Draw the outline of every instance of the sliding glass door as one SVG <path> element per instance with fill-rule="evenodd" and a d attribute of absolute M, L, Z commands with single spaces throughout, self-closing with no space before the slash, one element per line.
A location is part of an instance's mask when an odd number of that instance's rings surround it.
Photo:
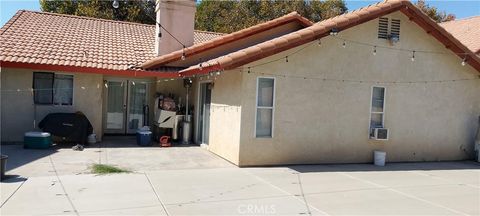
<path fill-rule="evenodd" d="M 147 83 L 137 83 L 130 81 L 129 84 L 128 110 L 127 125 L 128 123 L 127 133 L 131 134 L 136 132 L 139 128 L 144 126 L 146 122 L 144 122 L 144 106 L 148 105 L 147 98 Z"/>
<path fill-rule="evenodd" d="M 105 85 L 106 97 L 106 109 L 105 118 L 106 120 L 105 133 L 125 133 L 125 118 L 126 106 L 125 102 L 126 98 L 126 86 L 123 81 L 116 81 L 108 80 Z"/>
<path fill-rule="evenodd" d="M 104 132 L 108 134 L 134 134 L 140 128 L 146 125 L 144 114 L 145 106 L 148 106 L 148 83 L 137 80 L 117 79 L 106 80 L 105 90 L 106 106 L 104 115 L 105 127 Z"/>

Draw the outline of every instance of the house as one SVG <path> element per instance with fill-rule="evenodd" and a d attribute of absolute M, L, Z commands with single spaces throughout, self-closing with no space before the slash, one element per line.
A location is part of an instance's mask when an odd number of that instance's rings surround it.
<path fill-rule="evenodd" d="M 142 120 L 141 106 L 147 104 L 154 108 L 154 92 L 167 92 L 184 96 L 183 78 L 194 81 L 190 93 L 194 107 L 194 142 L 204 144 L 209 150 L 239 166 L 327 163 L 360 163 L 372 161 L 372 150 L 387 151 L 387 161 L 424 161 L 472 159 L 474 138 L 480 113 L 480 65 L 478 32 L 459 28 L 464 22 L 478 27 L 478 19 L 459 20 L 457 24 L 437 24 L 407 0 L 388 0 L 317 23 L 313 23 L 294 13 L 229 34 L 202 32 L 193 30 L 194 2 L 161 2 L 157 19 L 162 27 L 48 13 L 20 11 L 1 29 L 1 138 L 3 142 L 21 141 L 23 132 L 36 129 L 35 123 L 48 113 L 64 111 L 82 111 L 90 120 L 97 134 L 114 133 L 128 134 L 134 132 Z M 41 88 L 58 90 L 42 92 Z"/>

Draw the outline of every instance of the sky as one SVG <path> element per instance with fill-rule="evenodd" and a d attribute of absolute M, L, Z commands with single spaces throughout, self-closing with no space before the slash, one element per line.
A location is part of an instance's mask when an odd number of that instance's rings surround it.
<path fill-rule="evenodd" d="M 457 19 L 480 15 L 480 0 L 426 0 L 427 4 L 434 6 L 438 8 L 442 11 L 446 11 L 448 13 L 452 13 L 456 15 Z M 17 11 L 22 9 L 39 11 L 40 9 L 39 0 L 0 0 L 0 26 L 3 26 Z M 362 0 L 346 0 L 348 10 L 354 10 L 360 7 L 363 7 L 377 2 L 378 1 Z"/>

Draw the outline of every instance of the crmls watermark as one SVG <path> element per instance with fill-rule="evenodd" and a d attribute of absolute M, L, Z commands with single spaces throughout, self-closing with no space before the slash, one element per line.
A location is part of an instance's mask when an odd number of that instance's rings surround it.
<path fill-rule="evenodd" d="M 237 208 L 238 213 L 243 214 L 252 214 L 254 215 L 261 214 L 265 215 L 270 214 L 275 214 L 276 212 L 276 210 L 275 205 L 269 205 L 251 204 L 239 204 Z"/>

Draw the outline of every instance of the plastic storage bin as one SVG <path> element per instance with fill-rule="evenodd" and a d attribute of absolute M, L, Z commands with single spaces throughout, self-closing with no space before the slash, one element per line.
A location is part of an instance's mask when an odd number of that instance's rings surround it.
<path fill-rule="evenodd" d="M 28 132 L 24 134 L 24 148 L 39 149 L 46 149 L 50 147 L 52 143 L 52 141 L 50 133 L 44 132 Z"/>
<path fill-rule="evenodd" d="M 136 136 L 137 144 L 141 146 L 151 146 L 152 132 L 150 131 L 137 131 Z"/>
<path fill-rule="evenodd" d="M 374 165 L 379 166 L 385 166 L 386 156 L 386 152 L 380 151 L 374 151 Z"/>

